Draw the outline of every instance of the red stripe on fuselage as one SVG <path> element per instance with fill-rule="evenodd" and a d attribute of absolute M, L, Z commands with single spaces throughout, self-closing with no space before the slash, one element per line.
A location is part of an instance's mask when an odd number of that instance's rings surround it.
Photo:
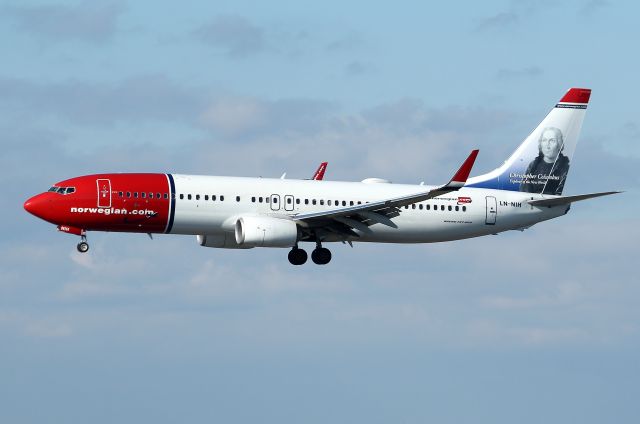
<path fill-rule="evenodd" d="M 73 226 L 87 230 L 153 233 L 161 233 L 165 231 L 169 218 L 171 195 L 166 174 L 123 174 L 101 174 L 76 177 L 54 184 L 59 187 L 75 187 L 75 193 L 64 195 L 51 192 L 41 194 L 48 205 L 39 216 L 48 221 L 56 224 Z M 110 207 L 98 207 L 98 205 L 110 205 Z"/>

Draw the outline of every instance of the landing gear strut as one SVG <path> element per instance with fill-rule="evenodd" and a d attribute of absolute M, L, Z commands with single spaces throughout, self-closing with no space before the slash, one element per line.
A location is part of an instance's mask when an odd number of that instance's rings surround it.
<path fill-rule="evenodd" d="M 307 260 L 308 256 L 305 250 L 301 249 L 296 245 L 292 249 L 288 254 L 288 258 L 289 262 L 293 265 L 303 265 Z"/>
<path fill-rule="evenodd" d="M 82 253 L 86 253 L 89 249 L 89 244 L 87 243 L 87 239 L 85 234 L 81 235 L 81 240 L 79 244 L 78 242 L 77 248 L 78 252 Z"/>
<path fill-rule="evenodd" d="M 313 250 L 311 255 L 312 261 L 316 264 L 320 265 L 324 265 L 329 263 L 331 259 L 331 254 L 330 250 L 321 246 L 320 242 L 318 242 L 317 247 Z"/>

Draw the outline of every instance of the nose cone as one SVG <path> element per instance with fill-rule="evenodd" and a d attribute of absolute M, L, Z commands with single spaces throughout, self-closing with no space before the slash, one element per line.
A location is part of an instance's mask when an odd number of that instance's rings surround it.
<path fill-rule="evenodd" d="M 46 220 L 46 213 L 49 207 L 49 202 L 46 198 L 45 192 L 32 197 L 24 203 L 24 209 L 28 212 L 35 216 Z"/>

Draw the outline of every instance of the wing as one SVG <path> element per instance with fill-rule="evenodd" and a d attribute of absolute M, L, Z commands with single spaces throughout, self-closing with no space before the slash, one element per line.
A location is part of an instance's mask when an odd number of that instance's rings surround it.
<path fill-rule="evenodd" d="M 424 191 L 419 191 L 413 194 L 366 203 L 358 205 L 317 212 L 295 214 L 290 216 L 304 228 L 318 229 L 347 236 L 359 236 L 352 230 L 356 229 L 364 232 L 370 232 L 369 226 L 378 223 L 392 227 L 398 228 L 391 218 L 399 215 L 402 206 L 420 202 L 451 192 L 456 191 L 463 187 L 469 175 L 479 151 L 474 149 L 452 178 L 447 184 Z"/>
<path fill-rule="evenodd" d="M 324 176 L 328 162 L 322 162 L 317 169 L 314 174 L 312 178 L 312 180 L 322 180 Z"/>

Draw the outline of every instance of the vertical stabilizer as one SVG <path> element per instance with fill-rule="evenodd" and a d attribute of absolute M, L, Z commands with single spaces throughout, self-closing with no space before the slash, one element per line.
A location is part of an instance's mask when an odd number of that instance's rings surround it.
<path fill-rule="evenodd" d="M 468 179 L 466 186 L 535 193 L 540 194 L 561 195 L 565 184 L 590 96 L 592 90 L 581 88 L 571 88 L 532 133 L 522 143 L 502 166 L 486 174 Z"/>

